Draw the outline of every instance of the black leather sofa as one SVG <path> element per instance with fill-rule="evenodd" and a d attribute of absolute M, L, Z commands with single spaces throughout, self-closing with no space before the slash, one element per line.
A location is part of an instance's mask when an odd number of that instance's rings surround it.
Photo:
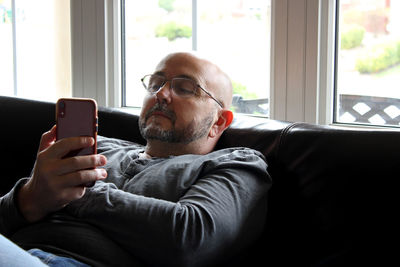
<path fill-rule="evenodd" d="M 240 260 L 236 259 L 230 262 L 229 266 L 361 266 L 365 264 L 376 266 L 393 266 L 398 264 L 397 214 L 399 210 L 397 178 L 399 178 L 400 154 L 400 131 L 389 129 L 359 129 L 286 122 L 248 117 L 238 117 L 223 135 L 218 144 L 218 148 L 237 146 L 246 146 L 259 150 L 266 156 L 274 183 L 269 195 L 267 220 L 264 233 L 255 244 L 241 255 Z M 51 128 L 54 123 L 55 105 L 50 103 L 0 96 L 0 131 L 1 153 L 0 195 L 6 194 L 18 178 L 29 176 L 32 167 L 41 134 Z M 144 144 L 137 127 L 138 117 L 109 108 L 99 108 L 99 135 L 129 140 Z"/>

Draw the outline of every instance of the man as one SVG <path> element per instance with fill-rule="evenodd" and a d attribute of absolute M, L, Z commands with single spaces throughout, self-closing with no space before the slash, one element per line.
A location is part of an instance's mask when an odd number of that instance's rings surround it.
<path fill-rule="evenodd" d="M 2 236 L 0 253 L 15 254 L 32 261 L 37 260 L 21 249 L 16 248 L 15 243 L 47 263 L 45 258 L 56 258 L 73 266 L 125 266 L 144 265 L 201 266 L 221 263 L 251 243 L 262 231 L 266 209 L 266 194 L 271 184 L 265 161 L 260 153 L 246 148 L 236 148 L 213 151 L 222 132 L 232 123 L 233 116 L 229 108 L 232 97 L 232 87 L 229 78 L 215 64 L 188 53 L 174 53 L 161 60 L 153 74 L 145 76 L 142 81 L 148 93 L 144 100 L 139 122 L 140 131 L 147 142 L 145 147 L 121 140 L 99 137 L 97 155 L 63 158 L 70 151 L 93 145 L 93 139 L 84 137 L 68 138 L 55 142 L 55 127 L 43 135 L 32 177 L 20 180 L 10 192 L 0 200 L 0 233 L 12 240 L 14 244 Z M 93 188 L 86 188 L 82 185 L 92 181 L 97 181 Z"/>

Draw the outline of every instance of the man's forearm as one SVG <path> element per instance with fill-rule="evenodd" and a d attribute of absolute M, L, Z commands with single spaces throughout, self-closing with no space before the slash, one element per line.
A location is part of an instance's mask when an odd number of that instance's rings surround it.
<path fill-rule="evenodd" d="M 29 178 L 25 178 L 18 181 L 12 190 L 7 194 L 0 198 L 0 233 L 8 237 L 11 234 L 20 228 L 28 223 L 22 215 L 17 205 L 17 200 L 18 192 L 23 185 L 27 182 Z"/>
<path fill-rule="evenodd" d="M 27 221 L 32 223 L 38 221 L 47 215 L 42 209 L 36 205 L 34 205 L 35 201 L 34 197 L 29 190 L 27 184 L 24 185 L 20 187 L 16 201 L 18 207 L 21 213 L 21 214 Z"/>

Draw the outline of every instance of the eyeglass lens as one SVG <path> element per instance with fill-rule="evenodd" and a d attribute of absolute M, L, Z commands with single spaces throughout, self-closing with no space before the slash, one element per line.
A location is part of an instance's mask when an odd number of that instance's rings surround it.
<path fill-rule="evenodd" d="M 197 86 L 194 82 L 188 79 L 182 78 L 173 78 L 171 81 L 171 87 L 174 92 L 175 93 L 180 96 L 191 96 L 195 94 L 196 94 Z M 158 91 L 166 82 L 166 79 L 162 77 L 153 75 L 151 76 L 147 76 L 144 80 L 144 82 L 149 92 L 154 93 Z"/>

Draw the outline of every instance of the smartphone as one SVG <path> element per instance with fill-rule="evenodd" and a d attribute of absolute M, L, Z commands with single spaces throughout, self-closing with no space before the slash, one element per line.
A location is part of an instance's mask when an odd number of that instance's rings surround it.
<path fill-rule="evenodd" d="M 74 156 L 96 154 L 97 150 L 98 114 L 97 104 L 95 100 L 86 98 L 60 98 L 56 104 L 56 139 L 58 140 L 69 137 L 89 136 L 94 138 L 95 142 L 93 146 L 77 150 L 72 151 L 64 157 L 70 157 Z M 93 186 L 93 183 L 84 186 Z"/>

